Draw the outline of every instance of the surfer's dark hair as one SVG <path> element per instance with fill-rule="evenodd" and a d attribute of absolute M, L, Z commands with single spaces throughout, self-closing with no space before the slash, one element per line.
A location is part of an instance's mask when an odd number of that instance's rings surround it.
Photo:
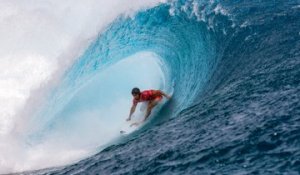
<path fill-rule="evenodd" d="M 131 94 L 134 95 L 139 95 L 141 93 L 139 88 L 136 87 L 132 89 Z"/>

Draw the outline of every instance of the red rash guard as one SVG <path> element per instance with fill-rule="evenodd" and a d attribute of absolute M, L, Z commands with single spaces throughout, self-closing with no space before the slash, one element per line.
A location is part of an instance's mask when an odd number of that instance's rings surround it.
<path fill-rule="evenodd" d="M 139 100 L 133 99 L 133 104 L 135 105 L 139 102 L 150 101 L 154 100 L 158 99 L 156 100 L 160 100 L 162 99 L 162 95 L 160 91 L 158 90 L 146 90 L 141 92 Z"/>

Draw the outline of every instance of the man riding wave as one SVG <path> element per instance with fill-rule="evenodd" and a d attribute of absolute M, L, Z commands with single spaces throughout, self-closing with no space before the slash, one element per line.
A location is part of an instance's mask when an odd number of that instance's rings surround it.
<path fill-rule="evenodd" d="M 133 102 L 132 107 L 131 107 L 129 116 L 126 121 L 130 121 L 131 119 L 132 114 L 135 112 L 136 107 L 139 102 L 148 102 L 147 109 L 143 120 L 141 123 L 145 121 L 150 115 L 153 108 L 161 101 L 163 97 L 167 97 L 165 98 L 169 99 L 172 97 L 160 90 L 146 90 L 141 92 L 139 88 L 136 87 L 132 89 L 131 93 L 133 97 Z M 140 123 L 134 123 L 131 125 L 137 125 Z"/>

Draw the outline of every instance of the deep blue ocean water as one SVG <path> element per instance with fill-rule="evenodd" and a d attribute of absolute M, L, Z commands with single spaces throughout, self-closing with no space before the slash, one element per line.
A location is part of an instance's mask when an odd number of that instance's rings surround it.
<path fill-rule="evenodd" d="M 168 84 L 175 84 L 173 98 L 140 130 L 117 141 L 95 155 L 71 165 L 39 171 L 28 172 L 24 174 L 204 174 L 287 174 L 300 174 L 300 0 L 248 0 L 224 1 L 192 0 L 188 1 L 178 0 L 162 4 L 154 8 L 138 12 L 134 18 L 120 17 L 103 32 L 99 36 L 89 47 L 67 74 L 64 82 L 70 87 L 84 83 L 79 81 L 104 67 L 109 66 L 125 57 L 141 51 L 153 52 L 161 58 L 167 78 Z"/>

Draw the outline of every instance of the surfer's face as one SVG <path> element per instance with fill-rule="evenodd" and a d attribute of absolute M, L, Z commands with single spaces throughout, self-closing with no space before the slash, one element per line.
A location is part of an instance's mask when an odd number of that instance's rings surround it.
<path fill-rule="evenodd" d="M 139 100 L 139 94 L 132 94 L 135 100 Z"/>

